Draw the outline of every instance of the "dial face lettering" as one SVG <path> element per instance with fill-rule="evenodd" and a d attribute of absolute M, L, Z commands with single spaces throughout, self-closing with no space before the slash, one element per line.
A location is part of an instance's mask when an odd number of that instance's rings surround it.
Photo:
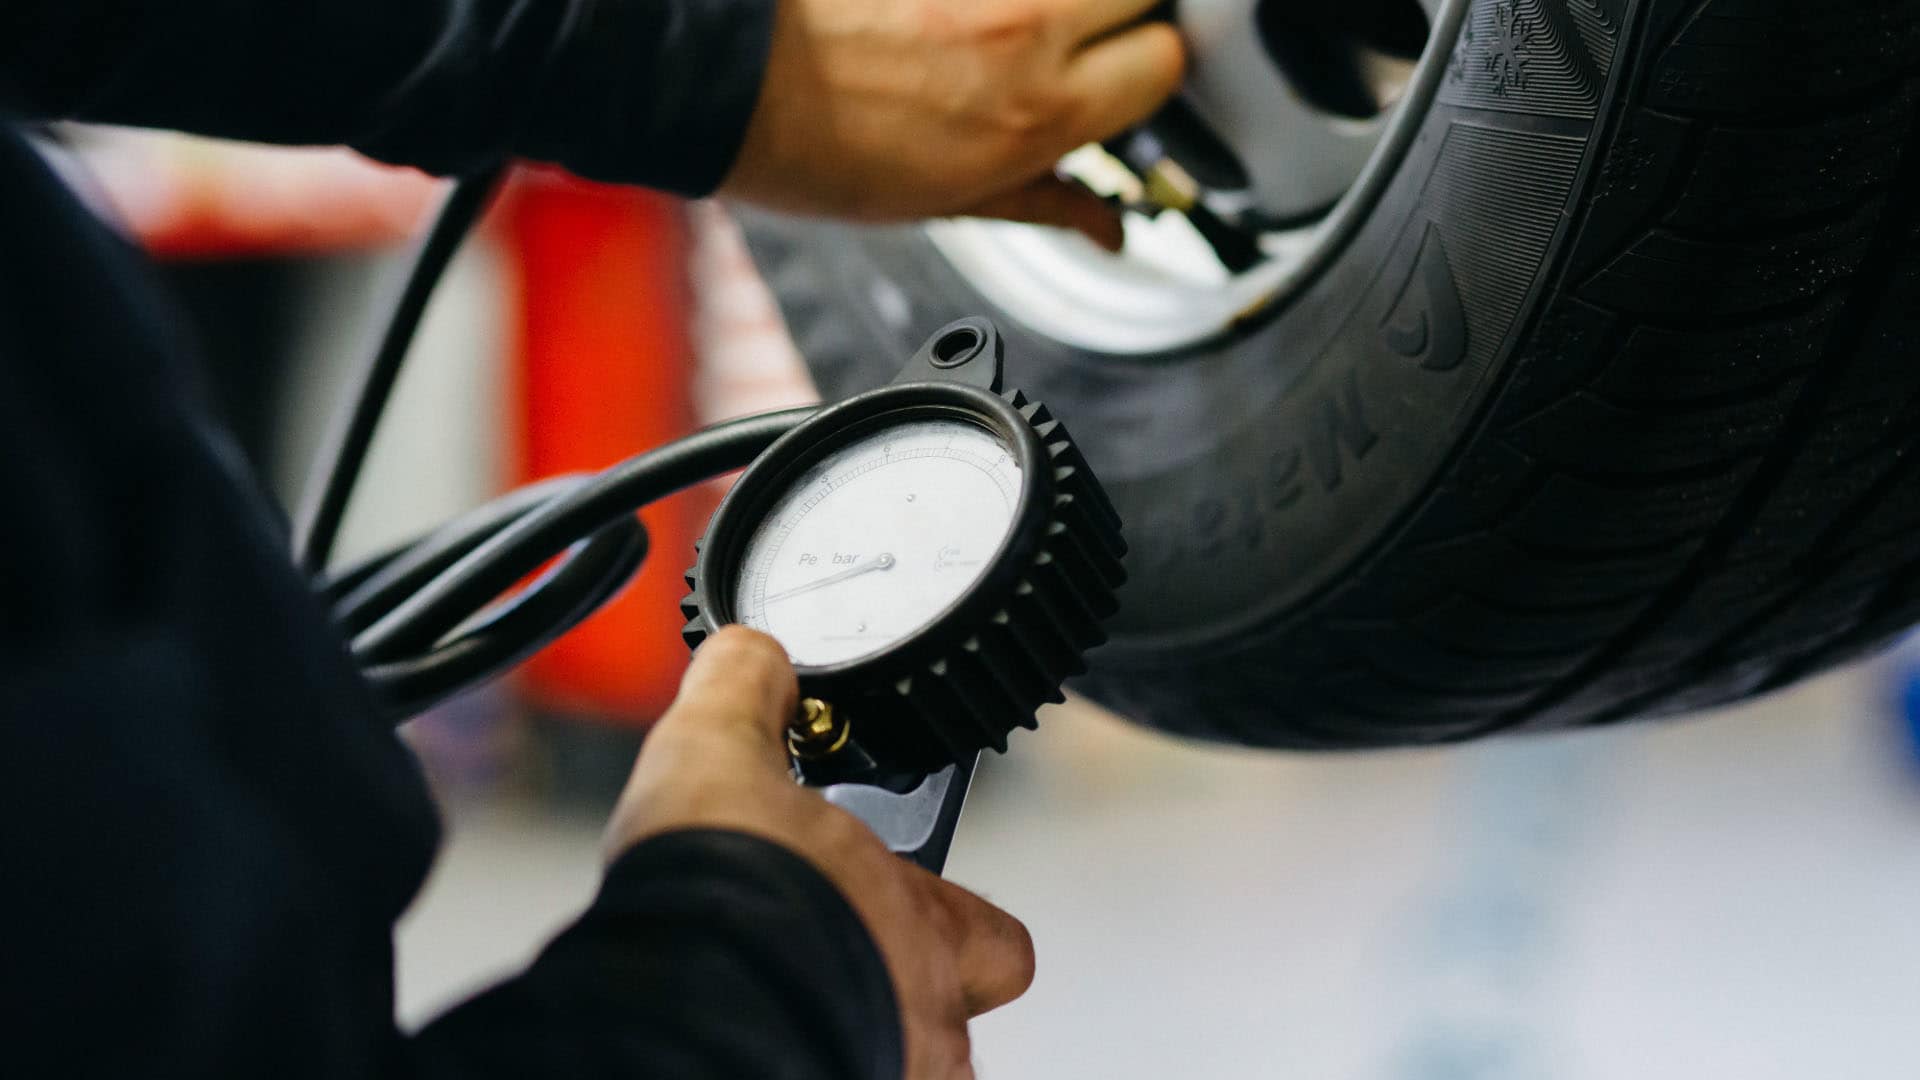
<path fill-rule="evenodd" d="M 803 474 L 800 481 L 777 501 L 747 541 L 735 593 L 735 613 L 740 622 L 773 635 L 796 663 L 824 667 L 880 652 L 928 624 L 982 575 L 1010 530 L 1020 487 L 1020 471 L 1005 443 L 987 430 L 962 420 L 914 420 L 883 428 L 834 451 Z"/>

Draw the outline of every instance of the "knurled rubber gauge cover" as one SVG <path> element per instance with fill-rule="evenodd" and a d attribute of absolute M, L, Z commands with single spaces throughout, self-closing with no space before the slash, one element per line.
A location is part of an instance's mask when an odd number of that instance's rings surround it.
<path fill-rule="evenodd" d="M 1125 579 L 1120 518 L 1062 423 L 1041 404 L 1000 386 L 1002 339 L 989 321 L 970 317 L 945 326 L 914 354 L 895 382 L 824 409 L 772 444 L 737 481 L 713 516 L 686 579 L 691 591 L 682 602 L 685 638 L 691 648 L 734 619 L 733 595 L 745 543 L 772 505 L 815 461 L 866 433 L 911 419 L 964 417 L 1001 438 L 1020 470 L 1020 486 L 1008 535 L 975 583 L 928 623 L 881 651 L 836 665 L 795 665 L 802 695 L 826 702 L 851 725 L 851 747 L 840 769 L 887 773 L 929 772 L 983 749 L 1003 751 L 1014 727 L 1035 728 L 1035 712 L 1044 703 L 1062 701 L 1062 683 L 1086 670 L 1085 653 L 1107 640 L 1102 624 L 1118 610 L 1117 592 Z M 817 762 L 807 766 L 808 780 L 834 779 L 835 766 Z"/>

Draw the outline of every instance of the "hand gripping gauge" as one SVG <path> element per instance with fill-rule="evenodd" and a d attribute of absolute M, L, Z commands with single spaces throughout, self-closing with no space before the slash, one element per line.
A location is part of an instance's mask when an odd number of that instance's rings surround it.
<path fill-rule="evenodd" d="M 991 322 L 973 317 L 943 327 L 916 352 L 893 383 L 826 408 L 773 443 L 740 478 L 715 513 L 688 576 L 685 637 L 695 647 L 720 626 L 738 622 L 769 633 L 786 648 L 798 674 L 804 706 L 788 738 L 797 775 L 871 823 L 893 847 L 938 870 L 978 753 L 989 748 L 1004 752 L 1012 729 L 1033 726 L 1039 705 L 1060 700 L 1063 681 L 1085 670 L 1084 654 L 1102 641 L 1123 579 L 1120 519 L 1065 429 L 1041 404 L 1000 387 L 1003 345 Z"/>

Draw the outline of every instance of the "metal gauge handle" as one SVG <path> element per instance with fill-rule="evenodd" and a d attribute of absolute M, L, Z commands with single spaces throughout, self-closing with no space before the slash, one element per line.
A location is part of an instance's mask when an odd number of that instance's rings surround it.
<path fill-rule="evenodd" d="M 830 785 L 823 790 L 826 798 L 866 823 L 892 851 L 934 873 L 942 873 L 977 763 L 978 753 L 970 753 L 959 762 L 924 777 L 915 788 L 902 794 L 869 784 L 849 783 Z"/>

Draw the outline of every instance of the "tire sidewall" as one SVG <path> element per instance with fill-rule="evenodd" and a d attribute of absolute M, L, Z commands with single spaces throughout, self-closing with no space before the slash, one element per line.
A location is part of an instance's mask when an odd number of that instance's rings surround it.
<path fill-rule="evenodd" d="M 1138 672 L 1220 661 L 1223 641 L 1256 658 L 1262 637 L 1296 617 L 1375 549 L 1428 493 L 1444 464 L 1469 435 L 1521 343 L 1568 234 L 1591 163 L 1595 129 L 1614 93 L 1611 59 L 1629 13 L 1620 0 L 1475 0 L 1451 49 L 1442 88 L 1369 216 L 1317 277 L 1251 330 L 1175 354 L 1143 358 L 1087 354 L 1036 334 L 995 308 L 953 270 L 918 227 L 857 228 L 750 215 L 748 237 L 788 311 L 790 325 L 825 397 L 835 398 L 883 383 L 920 339 L 955 317 L 985 313 L 1007 338 L 1007 382 L 1049 405 L 1071 429 L 1125 521 L 1130 575 L 1110 645 L 1096 656 L 1095 675 L 1122 684 Z"/>

